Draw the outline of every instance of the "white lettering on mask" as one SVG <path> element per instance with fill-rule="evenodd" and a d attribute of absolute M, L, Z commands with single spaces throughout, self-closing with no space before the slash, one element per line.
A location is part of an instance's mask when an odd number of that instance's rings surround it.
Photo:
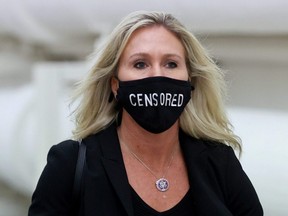
<path fill-rule="evenodd" d="M 137 104 L 134 100 L 133 102 L 133 99 L 134 98 L 136 98 L 135 94 L 130 94 L 129 97 L 130 102 L 132 106 L 137 106 Z M 132 97 L 133 97 L 133 98 L 132 98 Z"/>
<path fill-rule="evenodd" d="M 137 106 L 154 107 L 159 106 L 157 105 L 164 106 L 178 107 L 182 106 L 184 99 L 184 95 L 182 94 L 161 93 L 159 94 L 155 93 L 151 93 L 147 94 L 137 93 L 139 94 L 130 94 L 129 96 L 130 104 L 133 106 Z"/>

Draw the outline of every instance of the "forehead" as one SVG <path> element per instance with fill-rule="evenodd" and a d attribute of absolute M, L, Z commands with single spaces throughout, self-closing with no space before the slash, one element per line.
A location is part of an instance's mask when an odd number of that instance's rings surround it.
<path fill-rule="evenodd" d="M 174 52 L 180 55 L 184 55 L 185 51 L 185 49 L 181 41 L 176 35 L 176 34 L 168 30 L 163 26 L 159 25 L 153 25 L 151 26 L 143 27 L 134 31 L 131 35 L 123 51 L 122 55 L 124 55 L 128 54 L 132 52 L 151 52 L 156 50 L 160 50 L 163 52 Z"/>

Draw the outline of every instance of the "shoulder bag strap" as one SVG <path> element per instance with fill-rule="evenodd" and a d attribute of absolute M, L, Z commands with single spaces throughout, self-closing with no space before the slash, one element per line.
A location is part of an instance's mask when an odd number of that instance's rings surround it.
<path fill-rule="evenodd" d="M 78 203 L 80 195 L 81 187 L 81 183 L 83 172 L 84 167 L 86 159 L 86 146 L 81 139 L 79 142 L 78 160 L 77 158 L 77 160 L 75 172 L 74 182 L 72 195 L 73 199 L 73 206 L 76 207 L 76 206 L 79 207 L 79 203 Z"/>

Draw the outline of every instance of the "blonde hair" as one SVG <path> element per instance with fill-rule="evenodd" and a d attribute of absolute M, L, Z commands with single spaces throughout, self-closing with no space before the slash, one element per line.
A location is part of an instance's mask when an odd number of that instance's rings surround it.
<path fill-rule="evenodd" d="M 233 128 L 229 121 L 225 112 L 223 98 L 225 95 L 225 85 L 223 73 L 212 59 L 208 55 L 196 38 L 176 19 L 172 15 L 161 12 L 152 12 L 138 11 L 131 14 L 124 18 L 111 34 L 107 41 L 97 53 L 96 60 L 88 75 L 80 84 L 76 92 L 75 99 L 80 97 L 81 101 L 75 112 L 76 120 L 76 127 L 73 132 L 75 139 L 80 139 L 100 131 L 112 124 L 117 118 L 119 111 L 115 110 L 116 102 L 114 98 L 111 102 L 108 101 L 111 91 L 110 80 L 117 72 L 117 66 L 121 55 L 131 35 L 137 29 L 153 25 L 159 25 L 163 26 L 178 37 L 184 46 L 186 53 L 186 62 L 190 80 L 195 89 L 191 94 L 191 98 L 180 118 L 180 126 L 184 132 L 196 138 L 220 142 L 231 146 L 241 152 L 240 138 L 233 133 Z"/>

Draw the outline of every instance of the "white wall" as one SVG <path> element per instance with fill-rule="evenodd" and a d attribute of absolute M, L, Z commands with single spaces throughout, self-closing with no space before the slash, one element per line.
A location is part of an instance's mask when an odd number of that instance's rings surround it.
<path fill-rule="evenodd" d="M 235 132 L 242 138 L 243 144 L 243 154 L 241 158 L 242 165 L 256 189 L 265 211 L 265 215 L 278 216 L 283 216 L 288 214 L 287 207 L 288 189 L 287 185 L 288 179 L 288 174 L 287 170 L 288 166 L 288 147 L 286 137 L 288 133 L 288 112 L 283 112 L 279 111 L 243 108 L 237 108 L 233 107 L 228 110 L 235 128 Z"/>
<path fill-rule="evenodd" d="M 262 202 L 265 211 L 265 215 L 272 216 L 281 216 L 288 215 L 287 202 L 288 204 L 288 189 L 287 185 L 288 179 L 288 142 L 286 138 L 288 133 L 288 98 L 287 94 L 288 90 L 288 37 L 281 35 L 268 36 L 264 35 L 228 36 L 219 36 L 215 35 L 210 37 L 204 41 L 211 53 L 215 55 L 222 65 L 227 71 L 227 76 L 229 91 L 228 106 L 229 104 L 229 113 L 235 128 L 235 132 L 242 138 L 244 151 L 241 160 L 243 166 L 254 185 Z"/>

